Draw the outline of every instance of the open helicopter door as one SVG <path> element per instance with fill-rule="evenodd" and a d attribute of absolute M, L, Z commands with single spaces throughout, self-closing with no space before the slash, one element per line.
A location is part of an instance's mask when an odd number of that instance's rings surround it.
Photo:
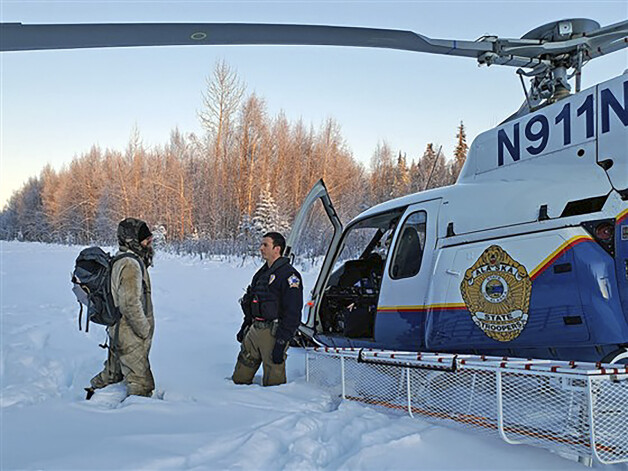
<path fill-rule="evenodd" d="M 313 187 L 306 197 L 294 220 L 291 232 L 286 241 L 285 256 L 289 257 L 293 264 L 296 259 L 303 262 L 308 260 L 313 261 L 318 257 L 324 256 L 330 248 L 336 246 L 342 234 L 342 224 L 334 208 L 323 180 L 321 178 Z M 331 257 L 325 257 L 316 283 L 311 292 L 311 298 L 304 306 L 300 331 L 313 340 L 315 321 L 315 308 L 320 287 L 321 281 L 324 277 L 320 275 L 329 271 L 329 266 L 333 261 Z"/>
<path fill-rule="evenodd" d="M 445 280 L 434 280 L 434 267 L 436 252 L 438 215 L 442 201 L 440 198 L 408 206 L 398 224 L 391 249 L 384 271 L 375 322 L 375 337 L 378 342 L 394 346 L 398 349 L 404 349 L 416 351 L 425 348 L 425 332 L 426 318 L 430 310 L 427 305 L 428 295 L 431 284 Z"/>

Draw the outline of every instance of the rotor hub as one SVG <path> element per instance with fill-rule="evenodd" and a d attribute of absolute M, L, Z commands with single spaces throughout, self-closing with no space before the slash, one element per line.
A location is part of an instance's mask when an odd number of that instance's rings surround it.
<path fill-rule="evenodd" d="M 524 35 L 521 39 L 528 40 L 553 41 L 562 41 L 577 37 L 585 36 L 589 32 L 596 30 L 600 28 L 600 23 L 590 19 L 579 18 L 577 19 L 567 19 L 551 22 L 533 29 Z"/>

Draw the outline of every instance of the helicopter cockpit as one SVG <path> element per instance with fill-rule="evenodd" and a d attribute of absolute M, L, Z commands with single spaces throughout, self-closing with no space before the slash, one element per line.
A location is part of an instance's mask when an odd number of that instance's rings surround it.
<path fill-rule="evenodd" d="M 343 239 L 331 272 L 326 282 L 319 311 L 319 316 L 322 333 L 328 335 L 339 335 L 350 338 L 372 339 L 382 277 L 391 246 L 391 242 L 398 222 L 404 210 L 400 210 L 371 217 L 358 222 L 348 229 Z"/>

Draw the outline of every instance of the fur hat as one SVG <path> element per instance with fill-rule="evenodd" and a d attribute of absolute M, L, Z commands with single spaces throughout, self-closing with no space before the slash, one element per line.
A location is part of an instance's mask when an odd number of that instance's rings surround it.
<path fill-rule="evenodd" d="M 140 256 L 143 260 L 146 266 L 152 266 L 154 251 L 151 245 L 142 246 L 141 242 L 153 235 L 144 221 L 134 218 L 126 218 L 119 223 L 117 231 L 118 241 L 121 250 L 130 250 Z"/>
<path fill-rule="evenodd" d="M 130 217 L 121 221 L 118 226 L 117 233 L 119 243 L 126 246 L 133 245 L 134 241 L 138 243 L 150 237 L 152 234 L 145 221 Z"/>

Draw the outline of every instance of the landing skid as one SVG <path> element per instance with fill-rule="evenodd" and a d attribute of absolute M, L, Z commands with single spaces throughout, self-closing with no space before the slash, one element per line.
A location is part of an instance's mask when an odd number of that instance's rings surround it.
<path fill-rule="evenodd" d="M 306 350 L 306 381 L 337 394 L 343 399 L 355 401 L 449 426 L 497 435 L 509 444 L 526 444 L 544 448 L 587 465 L 597 461 L 604 464 L 628 462 L 628 365 L 524 359 L 475 355 L 381 351 L 383 350 L 315 348 Z"/>

